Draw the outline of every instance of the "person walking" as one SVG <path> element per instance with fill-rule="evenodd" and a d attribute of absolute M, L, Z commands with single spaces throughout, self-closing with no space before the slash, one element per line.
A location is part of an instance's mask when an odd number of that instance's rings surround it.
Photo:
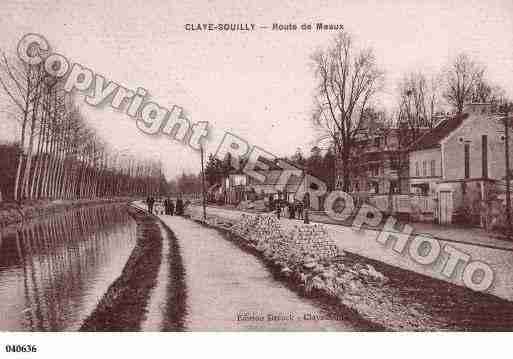
<path fill-rule="evenodd" d="M 303 205 L 302 201 L 298 200 L 296 200 L 295 204 L 297 215 L 297 219 L 303 219 Z"/>
<path fill-rule="evenodd" d="M 149 197 L 148 204 L 148 211 L 151 213 L 153 213 L 153 208 L 155 201 L 156 200 L 152 197 Z"/>
<path fill-rule="evenodd" d="M 171 213 L 169 213 L 172 217 L 174 214 L 174 212 L 175 208 L 174 203 L 172 199 L 169 199 L 169 212 Z"/>
<path fill-rule="evenodd" d="M 164 211 L 165 215 L 169 215 L 169 203 L 168 198 L 166 198 L 163 203 L 164 207 Z"/>
<path fill-rule="evenodd" d="M 179 216 L 183 215 L 183 201 L 181 197 L 179 197 L 176 202 L 176 215 L 180 215 Z"/>
<path fill-rule="evenodd" d="M 276 214 L 278 219 L 280 219 L 281 215 L 281 200 L 279 199 L 277 200 L 276 200 L 275 204 L 275 208 Z"/>
<path fill-rule="evenodd" d="M 150 212 L 150 197 L 149 195 L 146 199 L 147 211 Z"/>
<path fill-rule="evenodd" d="M 291 219 L 295 219 L 295 206 L 293 202 L 292 201 L 288 203 L 289 217 Z"/>

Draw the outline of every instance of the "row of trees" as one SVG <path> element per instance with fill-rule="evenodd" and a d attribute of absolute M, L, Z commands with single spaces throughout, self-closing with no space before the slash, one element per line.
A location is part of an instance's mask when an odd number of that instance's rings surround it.
<path fill-rule="evenodd" d="M 202 192 L 202 182 L 201 173 L 197 175 L 183 173 L 174 179 L 169 181 L 163 185 L 163 193 L 167 195 L 184 194 L 197 194 Z"/>
<path fill-rule="evenodd" d="M 41 65 L 32 65 L 9 60 L 3 54 L 0 65 L 0 85 L 10 102 L 9 113 L 18 124 L 19 132 L 14 145 L 16 149 L 13 160 L 16 168 L 12 186 L 8 186 L 4 196 L 15 200 L 49 198 L 88 198 L 140 194 L 158 191 L 162 174 L 160 161 L 151 160 L 141 160 L 124 152 L 111 149 L 95 132 L 85 119 L 69 94 L 64 91 L 61 82 L 47 73 Z M 9 156 L 6 152 L 1 156 Z"/>
<path fill-rule="evenodd" d="M 208 184 L 211 185 L 218 183 L 222 183 L 223 179 L 226 178 L 232 169 L 230 163 L 230 158 L 226 157 L 224 160 L 220 160 L 212 154 L 210 154 L 206 162 L 205 167 L 205 179 Z"/>
<path fill-rule="evenodd" d="M 296 153 L 292 156 L 291 156 L 289 160 L 300 168 L 304 168 L 307 173 L 323 181 L 326 185 L 328 190 L 331 191 L 335 188 L 335 154 L 331 148 L 327 149 L 323 155 L 322 149 L 318 146 L 312 147 L 308 156 L 304 157 L 301 150 L 297 149 Z"/>
<path fill-rule="evenodd" d="M 499 107 L 507 102 L 504 90 L 496 85 L 492 85 L 485 77 L 485 67 L 465 54 L 459 54 L 453 61 L 438 73 L 429 77 L 421 71 L 406 73 L 398 85 L 398 106 L 397 117 L 399 122 L 407 125 L 412 131 L 414 140 L 419 136 L 418 128 L 432 128 L 436 123 L 438 116 L 448 108 L 457 114 L 462 114 L 465 104 L 473 102 L 484 103 L 492 103 Z"/>
<path fill-rule="evenodd" d="M 465 54 L 460 54 L 437 74 L 430 76 L 418 71 L 405 74 L 397 85 L 397 109 L 388 113 L 376 110 L 377 94 L 382 90 L 384 81 L 384 72 L 379 68 L 372 48 L 360 49 L 355 46 L 352 36 L 346 32 L 339 32 L 326 49 L 320 49 L 311 56 L 317 85 L 314 100 L 313 123 L 323 136 L 329 137 L 341 160 L 343 190 L 349 190 L 353 148 L 363 128 L 367 128 L 369 118 L 375 118 L 379 120 L 381 128 L 408 129 L 406 146 L 420 136 L 423 130 L 434 127 L 442 114 L 446 114 L 449 109 L 456 114 L 461 114 L 465 104 L 472 102 L 491 102 L 499 106 L 506 102 L 504 91 L 500 87 L 492 85 L 485 77 L 485 67 Z"/>

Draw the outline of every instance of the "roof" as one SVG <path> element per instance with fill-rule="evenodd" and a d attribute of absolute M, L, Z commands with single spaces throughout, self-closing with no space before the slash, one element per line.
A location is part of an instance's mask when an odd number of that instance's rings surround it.
<path fill-rule="evenodd" d="M 430 131 L 423 135 L 409 147 L 411 151 L 435 148 L 439 146 L 441 141 L 445 138 L 451 133 L 459 127 L 468 116 L 468 114 L 461 114 L 453 117 L 447 118 L 441 121 Z"/>
<path fill-rule="evenodd" d="M 258 171 L 265 176 L 265 182 L 260 182 L 254 178 L 250 177 L 250 182 L 249 180 L 248 186 L 255 185 L 281 185 L 283 186 L 288 185 L 288 186 L 292 185 L 297 186 L 301 184 L 303 179 L 300 177 L 294 175 L 288 176 L 282 176 L 283 169 L 279 169 L 281 170 L 276 170 Z"/>

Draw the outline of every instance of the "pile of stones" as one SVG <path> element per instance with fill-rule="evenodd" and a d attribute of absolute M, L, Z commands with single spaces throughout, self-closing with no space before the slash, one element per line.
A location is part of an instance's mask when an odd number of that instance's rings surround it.
<path fill-rule="evenodd" d="M 377 322 L 388 322 L 387 316 L 393 316 L 398 323 L 404 323 L 409 318 L 391 302 L 381 299 L 388 289 L 385 285 L 390 280 L 365 260 L 361 260 L 345 253 L 337 245 L 323 224 L 297 224 L 290 230 L 284 230 L 277 216 L 258 214 L 242 214 L 239 219 L 210 216 L 205 223 L 226 230 L 231 240 L 237 241 L 240 245 L 257 251 L 270 266 L 275 274 L 286 280 L 305 296 L 319 298 L 333 298 L 343 305 L 356 311 L 364 317 Z M 191 217 L 203 222 L 201 211 L 190 211 Z M 378 317 L 375 313 L 382 313 Z"/>
<path fill-rule="evenodd" d="M 241 218 L 236 224 L 231 227 L 231 231 L 258 247 L 262 249 L 270 248 L 277 243 L 281 242 L 284 236 L 277 218 L 273 216 L 259 215 L 254 216 L 250 215 L 242 214 Z"/>
<path fill-rule="evenodd" d="M 290 239 L 288 241 L 289 251 L 288 255 L 299 259 L 300 262 L 304 262 L 304 257 L 314 254 L 317 259 L 323 261 L 327 261 L 343 255 L 343 251 L 338 248 L 330 237 L 325 227 L 318 224 L 313 224 L 311 225 L 297 225 L 288 235 Z"/>
<path fill-rule="evenodd" d="M 343 255 L 343 251 L 339 250 L 329 235 L 325 227 L 319 224 L 305 224 L 297 225 L 288 233 L 282 229 L 279 221 L 276 216 L 262 215 L 251 215 L 243 214 L 238 222 L 231 227 L 231 231 L 254 245 L 267 256 L 280 261 L 293 265 L 301 264 L 313 256 L 318 260 L 326 261 Z"/>
<path fill-rule="evenodd" d="M 381 287 L 388 282 L 387 278 L 370 264 L 363 264 L 353 259 L 347 258 L 343 250 L 338 247 L 330 236 L 325 226 L 321 224 L 298 224 L 288 231 L 284 231 L 277 216 L 260 214 L 254 215 L 242 214 L 239 220 L 225 227 L 225 220 L 214 216 L 207 218 L 207 224 L 225 229 L 232 234 L 231 239 L 239 242 L 243 245 L 257 250 L 279 275 L 297 287 L 304 295 L 312 297 L 333 297 L 345 305 L 360 311 L 361 307 L 373 297 L 374 289 Z M 201 212 L 191 211 L 191 217 L 201 220 Z"/>
<path fill-rule="evenodd" d="M 380 286 L 387 282 L 387 278 L 370 264 L 364 265 L 345 260 L 344 251 L 338 248 L 326 229 L 322 224 L 298 224 L 291 231 L 287 232 L 282 229 L 279 221 L 275 216 L 263 215 L 251 215 L 243 214 L 238 222 L 231 227 L 230 231 L 256 249 L 279 270 L 282 275 L 291 279 L 300 284 L 306 294 L 317 295 L 319 291 L 345 299 L 360 295 L 366 284 L 374 284 Z"/>

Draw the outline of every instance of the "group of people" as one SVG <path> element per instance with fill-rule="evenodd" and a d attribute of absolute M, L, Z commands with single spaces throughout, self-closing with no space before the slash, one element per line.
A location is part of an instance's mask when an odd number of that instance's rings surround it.
<path fill-rule="evenodd" d="M 304 219 L 304 209 L 305 207 L 303 201 L 297 200 L 291 202 L 287 202 L 283 200 L 277 199 L 274 204 L 276 214 L 279 219 L 286 208 L 289 218 L 292 219 Z"/>
<path fill-rule="evenodd" d="M 165 214 L 167 215 L 171 215 L 171 216 L 175 214 L 178 215 L 183 215 L 184 213 L 184 203 L 182 199 L 178 198 L 176 201 L 176 206 L 172 199 L 168 198 L 164 200 L 163 205 L 164 203 Z"/>
<path fill-rule="evenodd" d="M 163 201 L 164 213 L 167 215 L 180 215 L 180 216 L 184 214 L 184 204 L 183 200 L 179 197 L 176 201 L 176 206 L 172 199 L 168 197 Z M 148 196 L 146 200 L 147 207 L 149 213 L 153 213 L 154 211 L 155 200 L 152 196 Z"/>

